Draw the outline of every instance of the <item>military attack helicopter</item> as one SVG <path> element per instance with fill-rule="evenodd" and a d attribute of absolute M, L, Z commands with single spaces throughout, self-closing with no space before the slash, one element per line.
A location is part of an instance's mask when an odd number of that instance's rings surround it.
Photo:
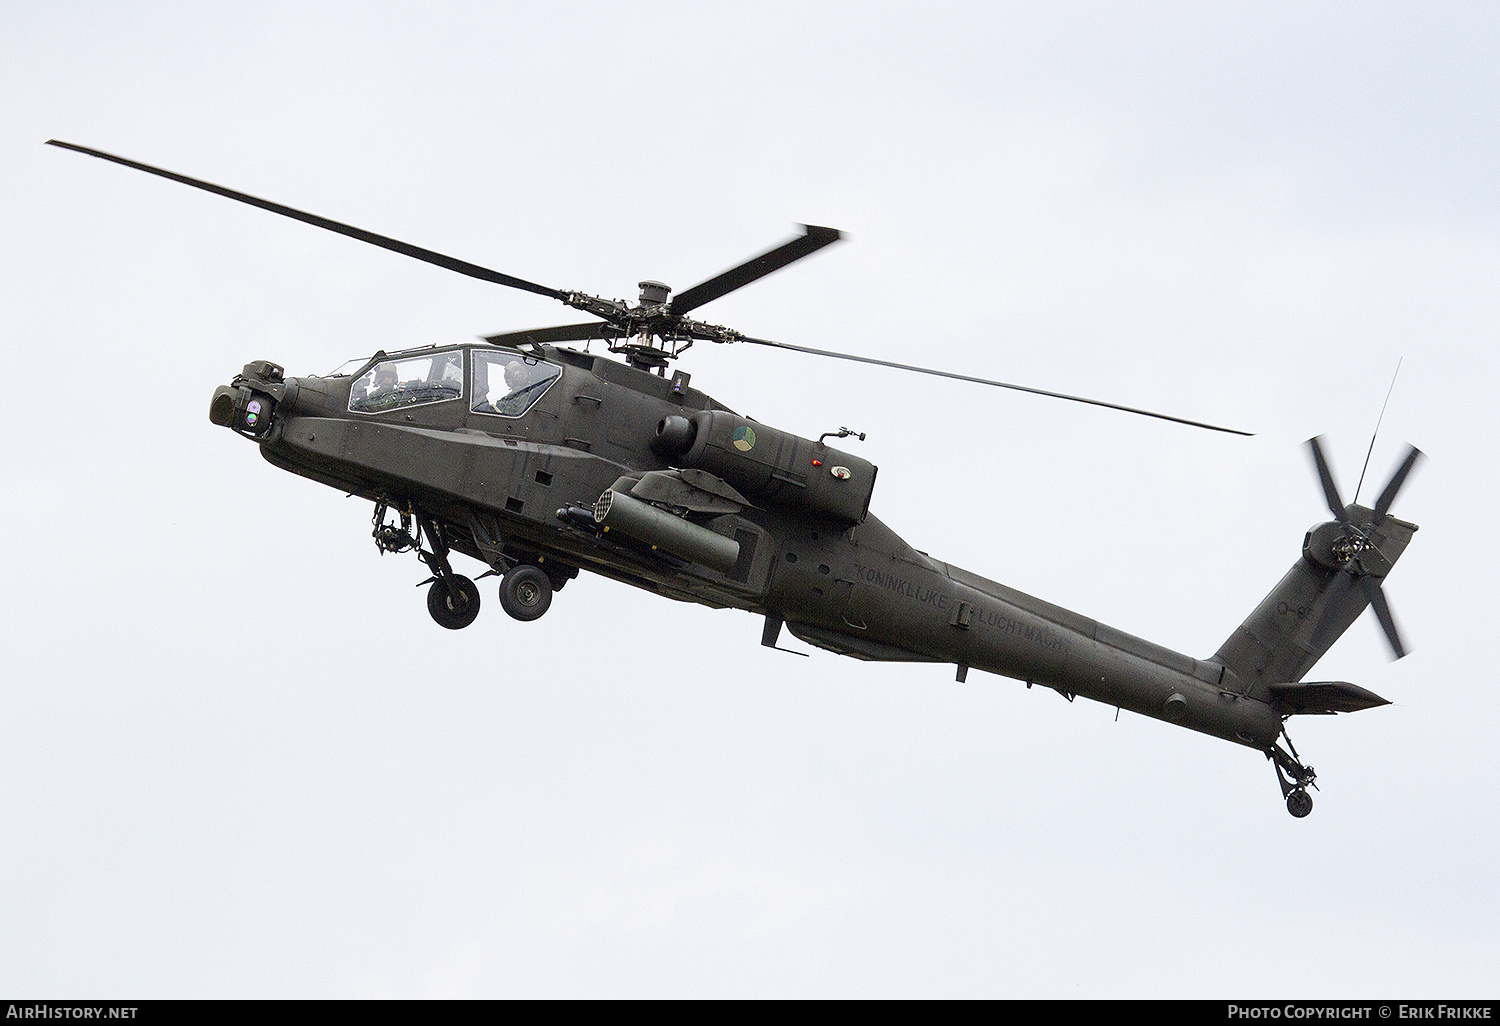
<path fill-rule="evenodd" d="M 1308 442 L 1332 520 L 1310 528 L 1292 569 L 1209 659 L 1191 658 L 938 560 L 909 545 L 869 513 L 877 467 L 826 442 L 856 434 L 846 427 L 809 440 L 737 414 L 695 388 L 671 362 L 698 341 L 753 344 L 1024 391 L 1222 432 L 1246 432 L 1120 405 L 987 379 L 758 338 L 686 316 L 694 310 L 839 240 L 838 230 L 813 226 L 781 245 L 678 294 L 662 283 L 643 280 L 636 303 L 551 288 L 253 196 L 74 144 L 50 140 L 55 145 L 176 181 L 489 282 L 550 297 L 592 316 L 588 322 L 487 336 L 481 342 L 372 354 L 325 376 L 286 377 L 282 366 L 259 359 L 212 393 L 208 419 L 257 443 L 264 458 L 278 467 L 374 502 L 373 539 L 380 552 L 413 552 L 428 570 L 427 611 L 441 627 L 457 630 L 472 624 L 482 605 L 476 582 L 452 568 L 454 552 L 477 560 L 499 579 L 499 602 L 511 618 L 532 622 L 546 613 L 555 593 L 584 569 L 669 598 L 763 616 L 762 645 L 776 647 L 783 629 L 809 645 L 862 660 L 949 663 L 961 682 L 972 667 L 1098 701 L 1253 748 L 1271 760 L 1290 814 L 1308 816 L 1317 774 L 1301 761 L 1284 728 L 1290 715 L 1352 712 L 1389 703 L 1351 682 L 1303 680 L 1317 661 L 1367 607 L 1372 607 L 1397 659 L 1406 651 L 1381 585 L 1418 528 L 1389 514 L 1391 505 L 1422 453 L 1412 447 L 1371 507 L 1343 503 L 1319 439 Z M 624 361 L 556 344 L 596 340 Z"/>

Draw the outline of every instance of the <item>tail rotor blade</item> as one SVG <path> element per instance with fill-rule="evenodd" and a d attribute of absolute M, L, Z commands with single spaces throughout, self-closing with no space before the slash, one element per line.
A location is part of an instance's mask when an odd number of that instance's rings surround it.
<path fill-rule="evenodd" d="M 1413 446 L 1409 451 L 1404 461 L 1394 474 L 1374 506 L 1375 519 L 1377 523 L 1385 516 L 1409 473 L 1424 455 L 1420 450 Z"/>
<path fill-rule="evenodd" d="M 1307 441 L 1312 454 L 1317 472 L 1330 510 L 1338 521 L 1342 523 L 1347 521 L 1347 511 L 1340 497 L 1321 444 L 1321 436 L 1315 436 Z"/>
<path fill-rule="evenodd" d="M 1400 659 L 1408 653 L 1395 623 L 1394 618 L 1379 581 L 1366 576 L 1362 581 L 1363 586 L 1392 650 L 1393 658 Z"/>
<path fill-rule="evenodd" d="M 1348 626 L 1349 620 L 1341 621 L 1340 611 L 1348 594 L 1354 585 L 1354 577 L 1346 570 L 1342 570 L 1337 573 L 1324 598 L 1322 617 L 1310 636 L 1310 644 L 1314 651 L 1324 652 L 1333 644 Z"/>

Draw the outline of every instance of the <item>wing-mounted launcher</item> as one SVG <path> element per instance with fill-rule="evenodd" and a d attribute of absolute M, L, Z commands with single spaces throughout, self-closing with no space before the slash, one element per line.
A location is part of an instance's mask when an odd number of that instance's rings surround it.
<path fill-rule="evenodd" d="M 603 532 L 614 532 L 681 560 L 698 564 L 742 580 L 740 560 L 748 555 L 737 538 L 730 536 L 738 525 L 730 518 L 752 505 L 743 495 L 714 475 L 695 469 L 675 469 L 622 475 L 600 495 L 592 507 L 570 506 L 557 510 L 559 519 Z"/>
<path fill-rule="evenodd" d="M 739 543 L 689 519 L 687 513 L 678 514 L 660 505 L 645 501 L 618 487 L 613 487 L 602 493 L 593 510 L 593 521 L 605 531 L 614 530 L 676 556 L 725 573 L 733 571 L 739 559 L 741 547 Z"/>
<path fill-rule="evenodd" d="M 806 511 L 852 525 L 862 522 L 868 514 L 877 468 L 867 460 L 722 410 L 706 410 L 689 417 L 667 416 L 659 425 L 654 447 L 665 459 L 681 467 L 701 470 L 720 478 L 754 502 Z"/>

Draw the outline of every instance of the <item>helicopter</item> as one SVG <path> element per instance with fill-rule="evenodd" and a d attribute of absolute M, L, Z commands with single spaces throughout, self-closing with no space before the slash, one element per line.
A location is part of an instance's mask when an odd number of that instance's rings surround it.
<path fill-rule="evenodd" d="M 1301 819 L 1311 812 L 1317 773 L 1298 756 L 1285 727 L 1290 716 L 1355 712 L 1390 703 L 1349 681 L 1305 681 L 1314 664 L 1367 608 L 1372 608 L 1396 659 L 1407 653 L 1382 585 L 1418 528 L 1390 514 L 1391 505 L 1423 453 L 1411 446 L 1371 507 L 1343 501 L 1319 437 L 1307 444 L 1332 519 L 1312 526 L 1291 569 L 1211 657 L 1189 657 L 939 560 L 911 546 L 869 512 L 878 468 L 827 440 L 865 436 L 844 427 L 810 440 L 740 415 L 694 387 L 672 363 L 697 341 L 751 344 L 1026 392 L 1230 434 L 1247 432 L 1127 406 L 941 370 L 759 338 L 687 316 L 698 308 L 839 241 L 841 231 L 805 224 L 800 235 L 680 293 L 657 281 L 642 281 L 635 303 L 553 288 L 214 184 L 72 143 L 49 139 L 53 145 L 162 177 L 489 282 L 550 297 L 593 317 L 587 322 L 491 335 L 474 342 L 372 354 L 322 376 L 289 377 L 271 360 L 254 360 L 210 396 L 209 421 L 255 443 L 269 464 L 373 502 L 372 537 L 380 553 L 412 552 L 426 569 L 427 612 L 444 629 L 466 629 L 481 611 L 479 585 L 452 566 L 455 553 L 485 565 L 477 579 L 498 577 L 500 607 L 518 622 L 538 620 L 569 581 L 585 570 L 671 599 L 745 611 L 762 618 L 761 645 L 777 648 L 783 629 L 807 645 L 864 661 L 950 663 L 959 682 L 978 669 L 1128 710 L 1257 750 L 1272 763 L 1288 812 Z M 598 341 L 622 360 L 558 344 Z"/>

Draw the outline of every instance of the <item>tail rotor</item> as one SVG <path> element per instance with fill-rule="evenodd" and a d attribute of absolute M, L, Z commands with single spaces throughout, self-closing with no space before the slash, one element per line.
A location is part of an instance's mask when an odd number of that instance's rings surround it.
<path fill-rule="evenodd" d="M 1308 536 L 1307 555 L 1316 562 L 1340 574 L 1332 586 L 1339 599 L 1356 588 L 1363 592 L 1373 610 L 1396 660 L 1408 654 L 1381 583 L 1395 561 L 1380 550 L 1391 506 L 1410 473 L 1425 454 L 1410 446 L 1406 457 L 1387 483 L 1373 508 L 1343 504 L 1319 435 L 1307 442 L 1334 523 L 1315 528 Z M 1315 646 L 1325 648 L 1348 625 L 1336 613 L 1345 603 L 1331 600 L 1325 606 L 1327 613 L 1314 631 Z"/>
<path fill-rule="evenodd" d="M 1370 607 L 1396 659 L 1409 653 L 1384 591 L 1384 582 L 1419 527 L 1390 514 L 1391 507 L 1423 454 L 1411 447 L 1371 507 L 1342 499 L 1321 437 L 1306 442 L 1332 519 L 1315 525 L 1304 536 L 1300 558 L 1214 655 L 1247 695 L 1269 702 L 1285 720 L 1294 715 L 1348 713 L 1390 704 L 1378 695 L 1347 681 L 1306 680 L 1308 673 L 1344 632 Z M 1289 813 L 1299 818 L 1309 814 L 1312 804 L 1308 789 L 1315 786 L 1316 774 L 1298 756 L 1283 725 L 1282 738 L 1264 751 L 1275 767 Z"/>

